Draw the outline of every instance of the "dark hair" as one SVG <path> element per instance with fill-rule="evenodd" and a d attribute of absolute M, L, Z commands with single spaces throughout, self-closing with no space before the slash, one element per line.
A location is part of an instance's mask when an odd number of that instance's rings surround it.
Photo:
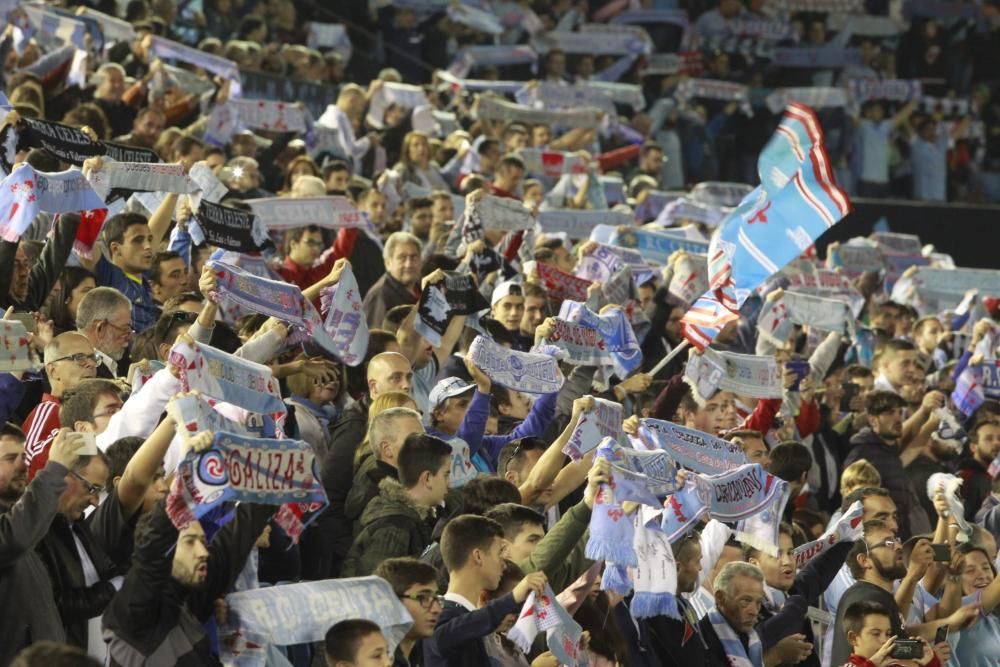
<path fill-rule="evenodd" d="M 31 646 L 21 651 L 10 665 L 10 667 L 98 667 L 101 663 L 87 655 L 85 651 L 79 647 L 47 640 L 34 642 Z"/>
<path fill-rule="evenodd" d="M 5 437 L 10 437 L 19 440 L 23 442 L 25 439 L 25 435 L 22 429 L 14 423 L 8 422 L 0 422 L 0 438 Z"/>
<path fill-rule="evenodd" d="M 111 128 L 106 114 L 102 108 L 93 102 L 87 102 L 74 107 L 65 113 L 61 121 L 65 124 L 74 127 L 90 126 L 101 140 L 107 140 L 111 138 Z"/>
<path fill-rule="evenodd" d="M 162 314 L 152 327 L 151 342 L 157 352 L 157 358 L 160 345 L 164 344 L 173 345 L 178 336 L 182 326 L 191 326 L 196 320 L 199 314 L 181 310 L 174 310 Z"/>
<path fill-rule="evenodd" d="M 489 549 L 495 539 L 504 539 L 504 532 L 502 526 L 495 521 L 484 517 L 466 514 L 458 516 L 447 523 L 442 534 L 440 545 L 440 549 L 443 561 L 449 573 L 456 571 L 465 565 L 473 551 L 477 549 L 485 550 Z"/>
<path fill-rule="evenodd" d="M 96 277 L 92 272 L 82 267 L 68 266 L 63 269 L 59 279 L 60 289 L 53 294 L 53 298 L 49 300 L 48 314 L 57 330 L 68 331 L 76 329 L 75 318 L 69 311 L 68 304 L 72 297 L 72 292 L 83 282 L 89 278 L 94 280 L 96 286 Z"/>
<path fill-rule="evenodd" d="M 855 542 L 850 551 L 846 561 L 851 574 L 855 580 L 859 581 L 863 578 L 864 570 L 856 557 L 863 554 L 869 555 L 870 548 L 867 542 L 870 530 L 889 530 L 887 524 L 881 520 L 873 519 L 864 522 L 863 526 L 864 530 L 864 536 Z"/>
<path fill-rule="evenodd" d="M 535 510 L 520 504 L 512 503 L 504 503 L 490 510 L 485 513 L 486 518 L 496 521 L 503 527 L 505 540 L 513 541 L 522 530 L 525 524 L 530 524 L 545 527 L 545 517 Z"/>
<path fill-rule="evenodd" d="M 434 205 L 432 199 L 428 197 L 414 197 L 406 201 L 406 211 L 407 215 L 412 215 L 414 211 L 421 209 L 430 208 Z"/>
<path fill-rule="evenodd" d="M 165 301 L 162 307 L 162 313 L 168 313 L 179 310 L 183 304 L 190 303 L 196 303 L 200 306 L 204 301 L 204 297 L 199 293 L 190 291 L 187 291 L 176 294 Z"/>
<path fill-rule="evenodd" d="M 847 497 L 843 499 L 841 510 L 845 511 L 856 501 L 863 501 L 869 497 L 873 496 L 890 497 L 889 493 L 886 489 L 879 487 L 862 487 L 850 493 Z"/>
<path fill-rule="evenodd" d="M 59 411 L 59 422 L 70 429 L 78 421 L 93 423 L 94 419 L 93 412 L 100 397 L 109 394 L 119 397 L 120 393 L 119 386 L 113 381 L 100 378 L 85 379 L 78 385 L 63 395 Z"/>
<path fill-rule="evenodd" d="M 332 174 L 345 171 L 350 172 L 350 169 L 348 165 L 345 161 L 338 159 L 333 159 L 322 167 L 322 175 L 324 182 L 327 181 Z"/>
<path fill-rule="evenodd" d="M 375 570 L 374 575 L 387 581 L 392 587 L 397 596 L 402 596 L 409 587 L 418 584 L 428 584 L 437 587 L 437 572 L 432 565 L 411 557 L 399 557 L 387 559 L 381 562 Z"/>
<path fill-rule="evenodd" d="M 368 349 L 366 355 L 366 360 L 369 360 L 376 355 L 381 353 L 387 351 L 389 345 L 394 344 L 398 342 L 394 333 L 383 329 L 374 328 L 369 330 Z"/>
<path fill-rule="evenodd" d="M 171 148 L 172 156 L 184 156 L 188 155 L 194 150 L 198 148 L 204 149 L 204 143 L 197 138 L 186 134 L 183 134 L 175 140 Z"/>
<path fill-rule="evenodd" d="M 989 419 L 982 419 L 974 424 L 969 433 L 969 438 L 970 442 L 978 444 L 978 435 L 982 428 L 986 426 L 1000 426 L 996 421 Z"/>
<path fill-rule="evenodd" d="M 154 257 L 152 265 L 148 275 L 151 282 L 162 286 L 161 277 L 161 265 L 165 262 L 175 259 L 182 259 L 179 253 L 172 251 L 162 251 L 157 253 Z"/>
<path fill-rule="evenodd" d="M 321 233 L 320 228 L 316 225 L 308 225 L 306 226 L 293 228 L 287 231 L 284 239 L 285 243 L 286 255 L 290 247 L 291 243 L 300 241 L 306 232 L 315 233 Z"/>
<path fill-rule="evenodd" d="M 663 149 L 661 145 L 654 141 L 646 141 L 641 148 L 641 156 L 644 157 L 653 150 L 663 152 Z"/>
<path fill-rule="evenodd" d="M 125 212 L 113 216 L 106 221 L 102 233 L 102 237 L 110 253 L 112 243 L 123 243 L 125 234 L 128 228 L 139 225 L 148 225 L 148 219 L 141 214 L 129 212 Z"/>
<path fill-rule="evenodd" d="M 267 28 L 266 24 L 263 18 L 256 16 L 250 15 L 244 17 L 242 19 L 237 32 L 237 39 L 244 41 L 249 41 L 249 35 L 255 31 L 262 27 Z"/>
<path fill-rule="evenodd" d="M 472 479 L 461 488 L 463 507 L 463 513 L 484 515 L 492 508 L 503 503 L 518 503 L 522 500 L 520 493 L 516 486 L 504 479 L 493 476 L 481 476 Z"/>
<path fill-rule="evenodd" d="M 398 330 L 403 322 L 417 306 L 413 304 L 402 304 L 390 308 L 385 314 L 381 323 L 383 329 L 395 334 Z"/>
<path fill-rule="evenodd" d="M 865 400 L 865 411 L 870 416 L 877 416 L 905 406 L 906 404 L 905 400 L 897 394 L 893 392 L 884 390 L 875 390 L 868 394 Z"/>
<path fill-rule="evenodd" d="M 517 168 L 523 171 L 526 169 L 524 162 L 517 154 L 508 153 L 501 158 L 498 165 L 500 167 L 508 166 Z"/>
<path fill-rule="evenodd" d="M 872 377 L 874 375 L 870 368 L 867 367 L 860 364 L 850 364 L 845 369 L 845 379 L 849 380 L 853 379 L 866 378 Z"/>
<path fill-rule="evenodd" d="M 357 653 L 364 638 L 376 633 L 381 634 L 381 628 L 375 623 L 366 619 L 352 619 L 339 622 L 330 628 L 325 635 L 325 649 L 327 660 L 334 662 L 343 661 L 352 663 L 356 661 Z"/>
<path fill-rule="evenodd" d="M 499 141 L 491 138 L 487 138 L 480 142 L 477 152 L 478 155 L 484 155 L 491 147 L 495 146 L 499 147 Z"/>
<path fill-rule="evenodd" d="M 771 474 L 787 482 L 796 482 L 801 479 L 802 475 L 808 472 L 812 465 L 812 456 L 807 447 L 799 442 L 787 441 L 779 444 L 770 451 L 770 463 L 768 470 Z"/>
<path fill-rule="evenodd" d="M 518 469 L 526 458 L 525 453 L 529 451 L 544 451 L 548 446 L 543 439 L 533 436 L 525 436 L 525 437 L 510 441 L 501 450 L 498 459 L 498 474 L 502 476 L 508 472 L 513 463 Z"/>
<path fill-rule="evenodd" d="M 881 350 L 882 354 L 894 354 L 898 352 L 915 351 L 916 348 L 913 342 L 909 340 L 900 338 L 892 338 L 884 343 Z"/>
<path fill-rule="evenodd" d="M 846 608 L 842 622 L 842 626 L 844 633 L 851 632 L 857 634 L 861 632 L 864 626 L 864 621 L 867 616 L 872 615 L 881 615 L 891 619 L 890 612 L 880 603 L 873 600 L 860 600 L 851 604 Z"/>
<path fill-rule="evenodd" d="M 406 437 L 399 451 L 397 458 L 397 466 L 401 485 L 405 488 L 411 488 L 415 486 L 424 472 L 429 472 L 434 476 L 445 466 L 449 464 L 452 453 L 451 446 L 439 438 L 423 433 L 414 433 Z"/>
<path fill-rule="evenodd" d="M 121 438 L 114 442 L 105 452 L 108 462 L 109 472 L 106 485 L 106 492 L 111 493 L 114 487 L 113 481 L 115 477 L 122 476 L 129 462 L 145 441 L 143 437 L 130 436 Z"/>

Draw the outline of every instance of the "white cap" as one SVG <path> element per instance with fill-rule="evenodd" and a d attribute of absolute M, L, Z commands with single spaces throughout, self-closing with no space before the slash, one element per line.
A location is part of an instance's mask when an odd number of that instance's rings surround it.
<path fill-rule="evenodd" d="M 429 395 L 429 410 L 433 411 L 448 399 L 465 393 L 470 390 L 474 389 L 476 385 L 471 383 L 467 383 L 459 377 L 451 376 L 440 381 L 434 386 Z"/>
<path fill-rule="evenodd" d="M 514 295 L 519 296 L 523 296 L 523 287 L 519 280 L 510 280 L 499 283 L 495 288 L 491 297 L 491 306 L 495 306 L 500 300 L 508 296 Z"/>

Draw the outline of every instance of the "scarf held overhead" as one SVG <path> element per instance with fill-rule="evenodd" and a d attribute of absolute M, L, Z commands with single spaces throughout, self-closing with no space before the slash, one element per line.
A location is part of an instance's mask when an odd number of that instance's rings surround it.
<path fill-rule="evenodd" d="M 555 359 L 547 355 L 527 353 L 510 350 L 480 335 L 473 342 L 469 350 L 468 358 L 493 381 L 509 389 L 534 394 L 544 394 L 558 391 L 564 382 L 564 378 Z"/>

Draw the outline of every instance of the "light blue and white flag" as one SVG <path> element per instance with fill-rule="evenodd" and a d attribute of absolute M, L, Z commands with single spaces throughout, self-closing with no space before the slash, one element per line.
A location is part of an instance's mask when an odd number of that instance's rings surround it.
<path fill-rule="evenodd" d="M 360 291 L 351 267 L 345 267 L 337 284 L 324 290 L 321 294 L 322 303 L 321 307 L 324 313 L 323 328 L 332 340 L 333 352 L 341 361 L 349 366 L 357 366 L 362 362 L 367 351 L 369 337 L 367 322 L 364 316 Z"/>

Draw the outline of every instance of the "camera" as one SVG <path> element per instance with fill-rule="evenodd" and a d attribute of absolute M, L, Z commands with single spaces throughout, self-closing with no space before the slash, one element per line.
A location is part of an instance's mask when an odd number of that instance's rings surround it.
<path fill-rule="evenodd" d="M 901 639 L 896 641 L 889 656 L 896 659 L 918 659 L 923 657 L 923 645 L 919 640 L 913 639 Z"/>

